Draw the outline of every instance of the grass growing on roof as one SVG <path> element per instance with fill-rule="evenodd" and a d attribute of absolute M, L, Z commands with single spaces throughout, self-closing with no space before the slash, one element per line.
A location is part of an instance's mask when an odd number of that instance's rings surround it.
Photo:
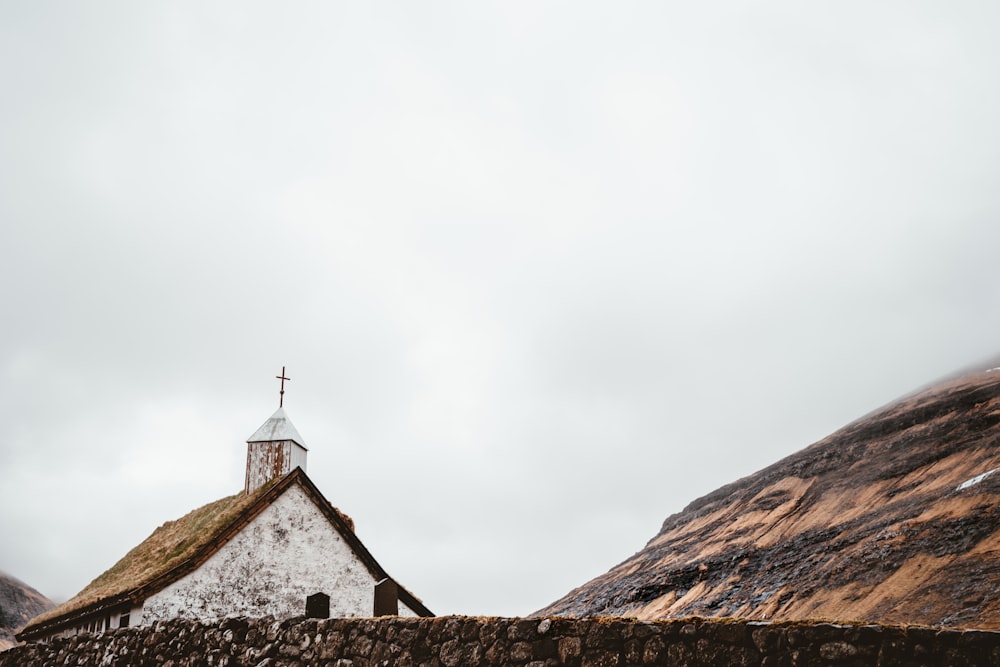
<path fill-rule="evenodd" d="M 178 520 L 166 522 L 155 530 L 148 538 L 130 551 L 113 566 L 95 579 L 76 595 L 65 603 L 34 618 L 31 626 L 80 609 L 104 599 L 120 595 L 144 586 L 195 556 L 241 513 L 276 483 L 279 477 L 249 494 L 239 493 L 216 501 L 194 510 Z"/>

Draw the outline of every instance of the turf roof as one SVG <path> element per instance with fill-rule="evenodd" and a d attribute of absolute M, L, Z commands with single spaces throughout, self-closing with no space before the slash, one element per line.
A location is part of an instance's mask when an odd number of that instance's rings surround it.
<path fill-rule="evenodd" d="M 194 557 L 211 542 L 245 510 L 268 491 L 281 478 L 277 478 L 248 495 L 242 492 L 216 501 L 194 510 L 178 520 L 166 522 L 155 530 L 148 538 L 130 551 L 112 567 L 95 579 L 70 600 L 32 619 L 29 627 L 82 609 L 100 601 L 126 594 L 149 584 Z"/>

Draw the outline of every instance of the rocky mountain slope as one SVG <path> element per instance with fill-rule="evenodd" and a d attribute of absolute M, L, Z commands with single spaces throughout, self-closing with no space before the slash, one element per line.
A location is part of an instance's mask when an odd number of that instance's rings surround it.
<path fill-rule="evenodd" d="M 16 644 L 14 633 L 26 624 L 29 619 L 42 612 L 54 606 L 53 602 L 34 589 L 20 581 L 0 571 L 0 652 Z"/>
<path fill-rule="evenodd" d="M 768 620 L 815 619 L 971 627 L 1000 630 L 1000 370 L 967 373 L 892 403 L 774 465 L 713 492 L 666 519 L 659 533 L 636 555 L 540 611 L 539 615 L 621 615 L 658 619 L 690 615 Z"/>

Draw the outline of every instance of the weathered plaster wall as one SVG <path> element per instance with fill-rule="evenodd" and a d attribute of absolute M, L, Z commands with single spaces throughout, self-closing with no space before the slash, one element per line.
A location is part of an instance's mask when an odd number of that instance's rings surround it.
<path fill-rule="evenodd" d="M 96 635 L 87 634 L 42 645 L 27 645 L 0 654 L 0 667 L 39 667 L 51 665 L 78 665 L 82 667 L 123 667 L 127 665 L 298 667 L 308 665 L 339 667 L 502 667 L 579 667 L 700 666 L 791 667 L 818 665 L 881 666 L 947 665 L 984 666 L 1000 664 L 1000 633 L 873 626 L 842 626 L 827 624 L 771 625 L 691 619 L 655 622 L 620 619 L 514 619 L 445 617 L 430 619 L 351 619 L 309 620 L 229 619 L 210 626 L 177 619 L 145 628 L 129 628 Z"/>
<path fill-rule="evenodd" d="M 304 614 L 306 597 L 319 591 L 330 595 L 331 616 L 372 616 L 375 580 L 315 505 L 299 487 L 292 486 L 243 530 L 195 571 L 146 600 L 140 620 L 135 618 L 131 623 L 145 625 L 173 617 L 210 619 L 244 615 L 257 617 L 269 615 L 285 618 Z"/>
<path fill-rule="evenodd" d="M 398 604 L 398 616 L 406 618 L 418 618 L 421 616 L 407 606 L 401 601 Z"/>

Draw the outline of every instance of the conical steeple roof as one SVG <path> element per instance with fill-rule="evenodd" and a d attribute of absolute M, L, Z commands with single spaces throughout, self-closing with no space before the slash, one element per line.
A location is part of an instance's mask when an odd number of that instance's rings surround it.
<path fill-rule="evenodd" d="M 279 407 L 264 424 L 260 426 L 254 434 L 248 438 L 247 443 L 262 442 L 271 442 L 289 440 L 296 443 L 305 449 L 304 440 L 290 420 L 283 408 Z"/>

